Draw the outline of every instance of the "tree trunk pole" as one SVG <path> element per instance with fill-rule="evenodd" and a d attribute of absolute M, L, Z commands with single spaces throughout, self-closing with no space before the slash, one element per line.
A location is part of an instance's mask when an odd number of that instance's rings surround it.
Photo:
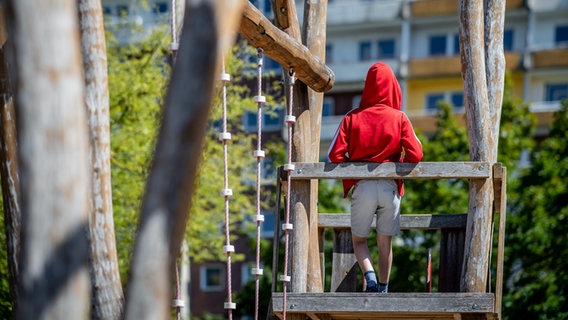
<path fill-rule="evenodd" d="M 92 305 L 91 314 L 92 319 L 119 319 L 121 314 L 123 295 L 117 256 L 112 203 L 110 152 L 110 124 L 107 61 L 105 38 L 101 2 L 97 0 L 79 0 L 79 11 L 86 90 L 85 94 L 90 136 L 90 157 L 92 188 L 91 211 L 89 217 L 89 229 L 91 252 Z"/>
<path fill-rule="evenodd" d="M 317 57 L 324 63 L 325 61 L 327 0 L 314 1 L 312 0 L 305 0 L 304 16 L 303 43 L 305 43 L 312 54 Z M 321 271 L 321 261 L 319 256 L 318 221 L 318 180 L 310 180 L 310 187 L 309 237 L 308 269 L 307 280 L 307 292 L 323 292 L 323 279 Z M 311 151 L 310 158 L 310 162 L 319 162 L 320 144 L 323 98 L 323 94 L 307 87 L 308 102 L 311 125 L 311 139 L 309 142 Z"/>
<path fill-rule="evenodd" d="M 6 35 L 4 12 L 3 8 L 0 9 L 0 93 L 2 96 L 2 109 L 0 113 L 0 166 L 2 193 L 4 210 L 4 218 L 6 238 L 7 253 L 11 301 L 14 313 L 18 310 L 17 302 L 19 298 L 18 289 L 19 261 L 20 257 L 21 237 L 21 215 L 19 203 L 20 191 L 20 187 L 18 171 L 16 120 L 13 100 L 13 96 L 8 69 L 6 53 L 7 46 L 6 43 Z"/>
<path fill-rule="evenodd" d="M 499 133 L 504 87 L 505 68 L 506 64 L 504 55 L 503 40 L 504 22 L 505 18 L 506 2 L 499 0 L 485 0 L 485 57 L 488 94 L 488 101 L 491 117 L 491 127 L 490 127 L 493 143 L 491 153 L 493 157 L 492 162 L 497 162 Z"/>
<path fill-rule="evenodd" d="M 459 32 L 463 82 L 464 86 L 464 99 L 466 111 L 471 161 L 495 162 L 494 147 L 494 139 L 491 133 L 491 114 L 489 106 L 487 82 L 485 64 L 484 23 L 483 0 L 460 0 L 458 6 L 458 12 L 460 19 Z M 488 262 L 491 243 L 491 220 L 493 193 L 491 179 L 485 180 L 470 180 L 470 186 L 468 220 L 466 231 L 466 238 L 462 271 L 461 291 L 470 292 L 485 292 L 488 270 L 489 266 Z"/>
<path fill-rule="evenodd" d="M 234 42 L 244 0 L 236 2 L 232 1 L 197 0 L 187 2 L 180 45 L 166 97 L 161 129 L 158 135 L 156 150 L 143 202 L 140 222 L 128 286 L 125 313 L 125 319 L 169 319 L 171 301 L 174 293 L 172 284 L 175 261 L 179 255 L 194 187 L 208 117 L 211 106 L 216 81 L 221 69 L 221 58 Z"/>
<path fill-rule="evenodd" d="M 291 292 L 307 292 L 308 263 L 310 234 L 309 220 L 311 209 L 311 195 L 312 187 L 310 181 L 292 181 L 290 205 L 292 220 L 294 227 L 291 237 L 292 244 L 290 257 L 291 265 Z M 293 89 L 293 114 L 296 118 L 292 141 L 292 162 L 310 162 L 310 143 L 305 143 L 311 141 L 311 121 L 307 91 L 307 86 L 297 79 Z M 276 18 L 274 23 L 293 39 L 301 44 L 301 34 L 294 0 L 275 0 L 272 5 Z M 290 79 L 287 70 L 283 70 L 286 74 L 285 80 L 287 93 Z"/>
<path fill-rule="evenodd" d="M 16 319 L 87 319 L 90 305 L 89 294 L 88 241 L 86 233 L 88 222 L 90 182 L 87 119 L 84 104 L 84 83 L 76 1 L 48 1 L 14 0 L 8 2 L 9 38 L 14 40 L 14 65 L 17 71 L 17 82 L 15 96 L 17 119 L 21 191 L 22 241 L 20 280 L 20 299 Z"/>

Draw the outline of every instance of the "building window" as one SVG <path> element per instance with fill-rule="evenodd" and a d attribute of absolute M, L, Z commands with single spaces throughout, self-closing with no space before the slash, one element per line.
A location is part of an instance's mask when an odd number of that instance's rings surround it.
<path fill-rule="evenodd" d="M 281 65 L 279 63 L 272 59 L 267 56 L 263 56 L 263 66 L 266 70 L 271 71 L 277 71 L 281 69 Z"/>
<path fill-rule="evenodd" d="M 455 34 L 453 38 L 454 43 L 453 44 L 453 54 L 455 55 L 459 55 L 460 53 L 460 47 L 459 38 L 459 34 Z"/>
<path fill-rule="evenodd" d="M 273 238 L 275 235 L 275 217 L 274 213 L 270 212 L 263 212 L 264 218 L 264 220 L 261 225 L 261 236 L 264 238 Z"/>
<path fill-rule="evenodd" d="M 276 110 L 267 110 L 263 109 L 262 116 L 262 131 L 271 132 L 280 130 L 281 126 L 281 108 L 277 108 Z M 244 129 L 250 132 L 257 130 L 258 126 L 257 122 L 258 116 L 257 112 L 247 111 L 244 115 L 243 120 Z"/>
<path fill-rule="evenodd" d="M 107 6 L 103 6 L 102 8 L 104 16 L 105 15 L 110 15 L 112 14 L 112 10 L 111 7 Z"/>
<path fill-rule="evenodd" d="M 429 112 L 437 111 L 438 109 L 438 105 L 440 101 L 444 100 L 444 94 L 442 93 L 435 93 L 431 94 L 426 95 L 426 111 Z"/>
<path fill-rule="evenodd" d="M 568 43 L 568 25 L 564 25 L 560 26 L 557 26 L 555 29 L 555 43 L 557 44 L 564 43 Z"/>
<path fill-rule="evenodd" d="M 326 49 L 326 63 L 333 63 L 333 45 L 331 44 L 326 44 L 325 51 Z"/>
<path fill-rule="evenodd" d="M 116 7 L 116 11 L 118 15 L 119 16 L 124 17 L 122 16 L 127 16 L 129 13 L 129 9 L 128 5 L 117 5 Z"/>
<path fill-rule="evenodd" d="M 459 108 L 464 106 L 464 96 L 463 92 L 454 92 L 450 94 L 450 96 L 451 102 L 454 108 Z"/>
<path fill-rule="evenodd" d="M 225 284 L 225 270 L 223 264 L 208 264 L 200 266 L 200 289 L 203 291 L 207 291 L 211 292 L 216 291 L 220 291 L 224 290 Z"/>
<path fill-rule="evenodd" d="M 163 14 L 168 12 L 169 10 L 169 6 L 167 2 L 156 2 L 154 5 L 153 10 L 155 14 Z"/>
<path fill-rule="evenodd" d="M 394 58 L 395 54 L 395 40 L 393 39 L 386 39 L 384 40 L 379 40 L 378 43 L 378 57 L 381 58 Z"/>
<path fill-rule="evenodd" d="M 508 29 L 503 31 L 503 48 L 505 52 L 512 51 L 513 51 L 513 44 L 514 32 L 512 29 Z"/>
<path fill-rule="evenodd" d="M 360 42 L 359 45 L 359 60 L 362 61 L 366 61 L 371 60 L 371 43 L 366 41 L 364 42 Z"/>
<path fill-rule="evenodd" d="M 546 101 L 560 101 L 566 99 L 568 99 L 568 83 L 563 83 L 559 84 L 552 84 L 546 85 Z"/>
<path fill-rule="evenodd" d="M 435 36 L 430 36 L 429 41 L 429 52 L 431 56 L 445 55 L 446 53 L 446 36 L 444 35 L 433 35 Z"/>
<path fill-rule="evenodd" d="M 325 97 L 323 101 L 322 112 L 322 116 L 333 116 L 334 114 L 334 99 L 331 97 Z"/>

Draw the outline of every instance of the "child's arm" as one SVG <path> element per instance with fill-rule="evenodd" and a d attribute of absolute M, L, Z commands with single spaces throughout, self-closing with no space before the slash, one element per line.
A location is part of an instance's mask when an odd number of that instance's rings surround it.
<path fill-rule="evenodd" d="M 409 162 L 416 163 L 420 161 L 423 157 L 423 152 L 421 143 L 415 133 L 412 125 L 410 121 L 407 116 L 403 113 L 402 126 L 402 138 L 401 142 L 403 147 L 405 151 L 404 162 Z"/>

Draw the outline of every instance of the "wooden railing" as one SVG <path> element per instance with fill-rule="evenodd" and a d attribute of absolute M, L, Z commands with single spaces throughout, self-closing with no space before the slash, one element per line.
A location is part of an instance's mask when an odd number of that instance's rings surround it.
<path fill-rule="evenodd" d="M 484 179 L 494 183 L 494 212 L 499 212 L 499 216 L 497 258 L 497 268 L 495 294 L 487 292 L 489 298 L 492 302 L 492 309 L 478 312 L 496 314 L 500 319 L 505 215 L 506 169 L 499 164 L 491 164 L 483 162 L 422 162 L 413 163 L 295 163 L 295 169 L 289 173 L 293 189 L 295 180 L 332 179 Z M 466 213 L 450 214 L 401 214 L 401 229 L 422 229 L 441 230 L 438 293 L 449 293 L 462 294 L 458 299 L 466 298 L 460 291 L 461 270 L 464 259 L 464 246 L 466 239 L 466 230 L 468 217 Z M 349 214 L 323 214 L 318 215 L 318 231 L 319 235 L 321 266 L 325 266 L 323 253 L 324 229 L 333 229 L 333 250 L 330 292 L 353 292 L 362 291 L 357 286 L 357 275 L 359 271 L 352 245 Z M 444 308 L 443 301 L 436 304 L 438 309 L 430 311 L 437 314 Z M 280 181 L 287 179 L 287 172 L 280 171 Z M 275 242 L 275 252 L 278 252 L 278 238 Z M 321 274 L 325 277 L 326 268 L 322 267 Z M 415 299 L 427 298 L 419 293 Z M 278 268 L 275 265 L 274 282 Z M 278 312 L 277 303 L 273 311 Z M 459 313 L 457 309 L 448 313 Z M 279 260 L 275 254 L 275 263 Z M 448 310 L 454 310 L 448 305 Z M 292 260 L 299 258 L 292 256 Z M 273 297 L 280 297 L 278 293 Z M 423 311 L 428 312 L 427 308 Z"/>

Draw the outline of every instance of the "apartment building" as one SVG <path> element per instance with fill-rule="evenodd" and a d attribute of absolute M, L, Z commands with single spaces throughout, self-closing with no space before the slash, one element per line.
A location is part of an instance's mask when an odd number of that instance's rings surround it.
<path fill-rule="evenodd" d="M 418 130 L 427 133 L 435 129 L 435 117 L 438 101 L 443 100 L 452 103 L 458 116 L 464 113 L 458 31 L 459 25 L 456 0 L 331 0 L 328 5 L 326 63 L 334 70 L 336 77 L 335 87 L 325 94 L 324 111 L 322 122 L 322 150 L 326 150 L 342 116 L 353 107 L 358 105 L 367 69 L 377 60 L 385 61 L 391 66 L 401 83 L 404 109 Z M 506 4 L 504 43 L 506 67 L 513 81 L 513 94 L 529 103 L 538 120 L 537 135 L 546 135 L 552 113 L 560 107 L 560 100 L 568 98 L 568 0 L 509 0 Z M 297 1 L 301 17 L 302 1 Z"/>

